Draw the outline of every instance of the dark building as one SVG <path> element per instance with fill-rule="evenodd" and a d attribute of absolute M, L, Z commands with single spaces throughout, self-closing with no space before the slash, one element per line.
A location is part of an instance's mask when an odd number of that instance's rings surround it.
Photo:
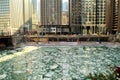
<path fill-rule="evenodd" d="M 41 19 L 42 25 L 61 25 L 61 19 L 62 5 L 62 0 L 41 0 L 41 17 L 42 21 Z"/>
<path fill-rule="evenodd" d="M 119 24 L 118 26 L 119 20 L 119 16 L 120 18 L 119 13 L 119 6 L 118 1 L 120 0 L 113 0 L 112 4 L 113 2 L 113 21 L 112 28 L 112 32 L 114 35 L 117 31 L 118 33 L 119 28 Z"/>
<path fill-rule="evenodd" d="M 118 20 L 118 33 L 120 33 L 120 0 L 118 3 L 118 8 L 119 12 L 118 10 L 118 17 L 119 15 Z"/>
<path fill-rule="evenodd" d="M 41 0 L 41 7 L 40 5 L 41 11 L 41 26 L 43 30 L 43 32 L 47 32 L 45 33 L 50 32 L 48 33 L 54 32 L 52 33 L 56 32 L 54 33 L 62 31 L 60 29 L 60 25 L 62 25 L 62 0 Z"/>

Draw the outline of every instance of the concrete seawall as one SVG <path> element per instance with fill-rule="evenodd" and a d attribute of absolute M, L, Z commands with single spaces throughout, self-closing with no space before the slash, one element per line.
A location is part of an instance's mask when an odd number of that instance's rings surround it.
<path fill-rule="evenodd" d="M 3 36 L 5 37 L 0 37 L 0 48 L 4 47 L 8 47 L 13 46 L 12 37 L 10 36 Z"/>

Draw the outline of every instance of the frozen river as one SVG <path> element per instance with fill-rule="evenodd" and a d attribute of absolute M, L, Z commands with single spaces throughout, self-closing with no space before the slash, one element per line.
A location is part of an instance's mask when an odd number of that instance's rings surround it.
<path fill-rule="evenodd" d="M 30 47 L 19 48 L 15 50 L 11 50 L 1 51 L 0 54 L 0 80 L 87 80 L 86 77 L 90 73 L 95 73 L 100 72 L 104 74 L 107 74 L 107 72 L 105 72 L 110 70 L 110 67 L 116 66 L 120 66 L 120 49 L 119 47 L 111 48 L 113 47 L 97 46 L 66 46 L 56 47 L 58 46 L 50 47 L 42 47 L 28 46 Z"/>

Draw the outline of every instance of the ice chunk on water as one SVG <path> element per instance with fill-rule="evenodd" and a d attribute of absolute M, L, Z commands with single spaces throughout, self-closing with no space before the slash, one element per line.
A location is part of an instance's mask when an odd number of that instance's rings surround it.
<path fill-rule="evenodd" d="M 50 65 L 50 69 L 55 69 L 59 66 L 57 64 L 55 64 L 51 66 Z"/>
<path fill-rule="evenodd" d="M 45 78 L 42 80 L 53 80 L 50 78 Z"/>
<path fill-rule="evenodd" d="M 4 79 L 4 77 L 5 79 L 7 75 L 6 74 L 2 74 L 1 76 L 0 74 L 0 80 Z"/>
<path fill-rule="evenodd" d="M 18 74 L 25 73 L 25 71 L 14 71 L 15 74 Z"/>
<path fill-rule="evenodd" d="M 46 74 L 45 73 L 45 77 L 51 78 L 54 74 L 55 73 L 51 71 Z"/>

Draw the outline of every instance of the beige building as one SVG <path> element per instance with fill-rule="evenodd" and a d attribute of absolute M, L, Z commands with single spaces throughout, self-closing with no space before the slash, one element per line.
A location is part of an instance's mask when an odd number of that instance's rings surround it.
<path fill-rule="evenodd" d="M 23 29 L 29 30 L 31 25 L 31 1 L 29 0 L 0 0 L 0 33 L 6 33 L 10 35 L 10 34 L 13 35 L 16 33 L 18 33 L 20 30 L 21 32 L 25 30 Z"/>
<path fill-rule="evenodd" d="M 63 13 L 62 11 L 62 25 L 68 25 L 69 23 L 69 15 L 68 11 L 64 11 Z"/>

